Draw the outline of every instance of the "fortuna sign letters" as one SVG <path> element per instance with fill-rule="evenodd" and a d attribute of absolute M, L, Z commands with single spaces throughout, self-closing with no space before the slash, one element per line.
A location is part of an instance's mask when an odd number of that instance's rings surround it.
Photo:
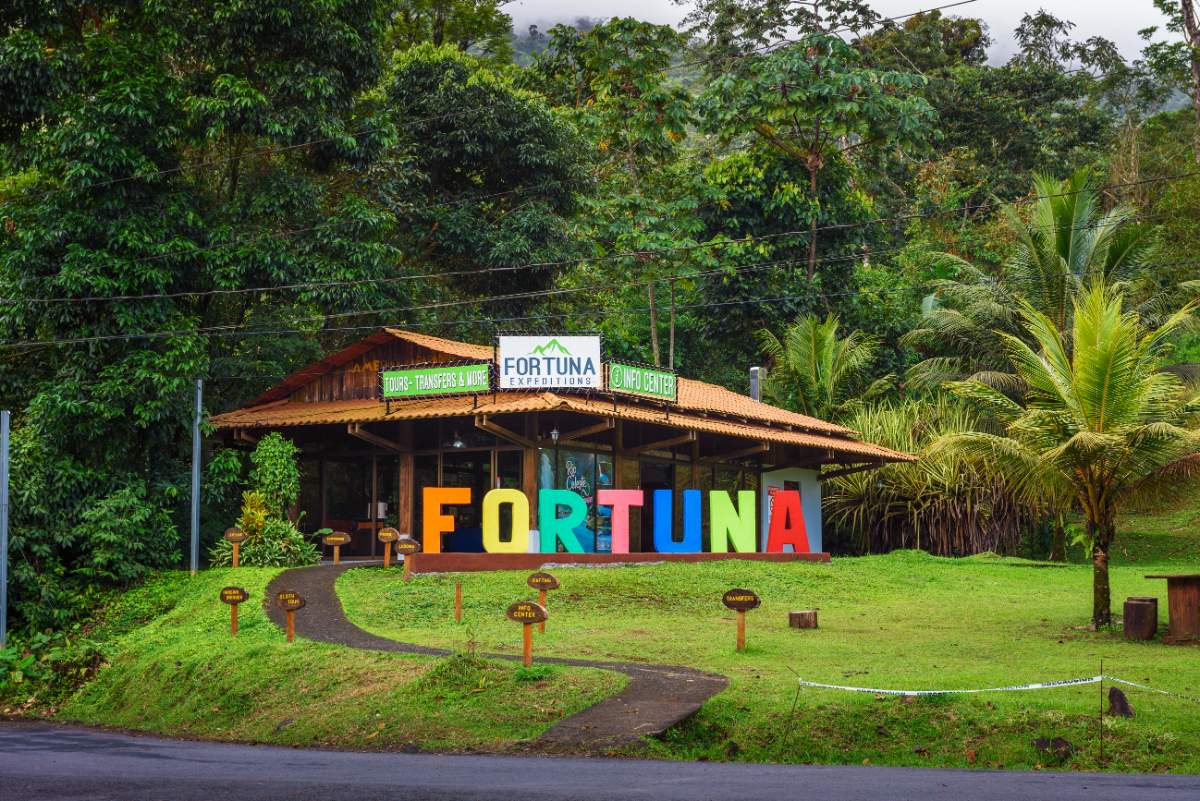
<path fill-rule="evenodd" d="M 600 336 L 499 336 L 498 341 L 497 369 L 499 389 L 602 389 Z"/>

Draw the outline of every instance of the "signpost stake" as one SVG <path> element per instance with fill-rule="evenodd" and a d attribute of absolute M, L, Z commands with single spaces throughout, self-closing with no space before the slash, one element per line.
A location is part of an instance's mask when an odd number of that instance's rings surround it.
<path fill-rule="evenodd" d="M 407 554 L 404 560 L 403 575 L 402 577 L 403 581 L 408 582 L 411 576 L 411 560 Z"/>
<path fill-rule="evenodd" d="M 10 410 L 0 411 L 0 648 L 5 647 L 7 631 L 7 584 L 8 562 L 9 472 Z"/>
<path fill-rule="evenodd" d="M 384 542 L 384 568 L 390 568 L 391 541 Z"/>
<path fill-rule="evenodd" d="M 294 590 L 283 590 L 277 594 L 276 599 L 277 606 L 285 611 L 286 626 L 285 624 L 286 639 L 290 643 L 295 641 L 295 611 L 304 607 L 307 602 Z"/>
<path fill-rule="evenodd" d="M 547 616 L 545 608 L 539 604 L 527 601 L 520 601 L 510 605 L 506 612 L 506 617 L 511 620 L 522 624 L 523 634 L 523 665 L 529 668 L 532 664 L 532 627 L 534 623 L 539 623 L 545 620 Z"/>
<path fill-rule="evenodd" d="M 746 611 L 757 608 L 761 603 L 761 599 L 751 590 L 740 588 L 734 588 L 724 593 L 721 600 L 725 607 L 736 612 L 737 618 L 736 650 L 741 653 L 745 648 L 745 641 Z"/>
<path fill-rule="evenodd" d="M 455 600 L 454 613 L 456 623 L 461 623 L 462 617 L 462 586 L 461 582 L 456 582 L 455 587 Z"/>
<path fill-rule="evenodd" d="M 239 559 L 240 543 L 232 543 L 232 567 L 236 568 L 239 567 Z"/>
<path fill-rule="evenodd" d="M 198 570 L 199 556 L 200 485 L 201 439 L 201 431 L 203 379 L 196 379 L 195 388 L 195 408 L 193 425 L 191 503 L 190 554 L 190 575 L 195 576 Z"/>
<path fill-rule="evenodd" d="M 333 545 L 333 564 L 338 565 L 340 562 L 340 545 Z"/>
<path fill-rule="evenodd" d="M 545 611 L 547 604 L 547 591 L 553 589 L 558 589 L 560 586 L 559 581 L 552 574 L 545 572 L 535 572 L 528 577 L 527 582 L 528 586 L 538 590 L 538 605 Z M 544 619 L 538 621 L 538 629 L 539 633 L 544 633 L 545 629 L 545 624 Z"/>
<path fill-rule="evenodd" d="M 231 636 L 237 636 L 238 630 L 238 605 L 248 600 L 250 596 L 245 589 L 235 586 L 223 587 L 220 593 L 220 600 L 230 606 L 230 632 Z"/>

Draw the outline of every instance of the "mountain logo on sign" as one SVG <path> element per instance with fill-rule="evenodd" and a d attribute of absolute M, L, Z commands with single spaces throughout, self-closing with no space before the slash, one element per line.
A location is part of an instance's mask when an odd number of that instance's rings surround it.
<path fill-rule="evenodd" d="M 542 356 L 553 354 L 571 355 L 570 351 L 563 346 L 556 338 L 553 338 L 542 345 L 533 348 L 530 353 Z"/>

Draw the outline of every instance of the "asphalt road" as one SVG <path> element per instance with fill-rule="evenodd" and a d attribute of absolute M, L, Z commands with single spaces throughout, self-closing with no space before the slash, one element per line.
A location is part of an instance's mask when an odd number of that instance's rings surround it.
<path fill-rule="evenodd" d="M 414 801 L 541 800 L 600 801 L 683 801 L 736 799 L 740 801 L 907 801 L 1196 801 L 1200 796 L 1200 776 L 991 772 L 849 766 L 782 766 L 541 757 L 359 753 L 196 742 L 112 733 L 43 723 L 0 722 L 0 797 L 6 801 L 193 801 L 369 801 L 403 799 Z"/>

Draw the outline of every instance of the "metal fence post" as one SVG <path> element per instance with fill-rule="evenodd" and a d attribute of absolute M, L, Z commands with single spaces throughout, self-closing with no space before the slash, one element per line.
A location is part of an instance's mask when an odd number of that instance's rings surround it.
<path fill-rule="evenodd" d="M 193 426 L 191 508 L 190 527 L 190 573 L 194 577 L 198 571 L 199 557 L 200 482 L 201 470 L 201 430 L 203 379 L 197 379 L 195 386 L 195 408 Z"/>
<path fill-rule="evenodd" d="M 8 529 L 9 507 L 9 468 L 10 446 L 10 411 L 0 411 L 0 649 L 6 645 L 7 628 L 8 578 Z"/>

